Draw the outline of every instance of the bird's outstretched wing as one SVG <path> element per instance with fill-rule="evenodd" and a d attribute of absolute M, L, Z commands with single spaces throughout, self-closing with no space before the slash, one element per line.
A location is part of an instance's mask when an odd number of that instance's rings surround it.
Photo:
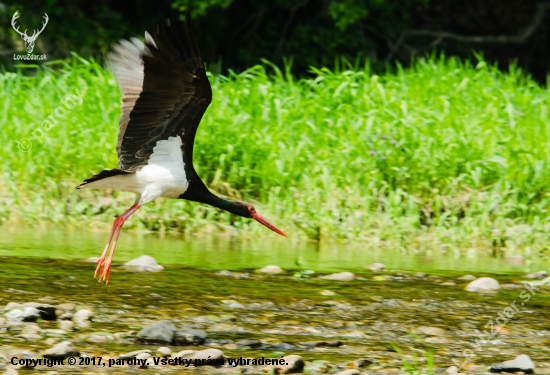
<path fill-rule="evenodd" d="M 134 38 L 130 41 L 123 40 L 113 47 L 114 51 L 107 55 L 108 64 L 116 77 L 122 94 L 122 109 L 117 149 L 120 168 L 125 171 L 135 170 L 146 164 L 157 142 L 173 136 L 180 136 L 182 140 L 182 151 L 184 163 L 191 163 L 195 134 L 201 119 L 211 101 L 212 95 L 211 87 L 190 25 L 189 14 L 185 22 L 168 20 L 157 27 L 152 37 L 146 32 L 146 43 Z"/>

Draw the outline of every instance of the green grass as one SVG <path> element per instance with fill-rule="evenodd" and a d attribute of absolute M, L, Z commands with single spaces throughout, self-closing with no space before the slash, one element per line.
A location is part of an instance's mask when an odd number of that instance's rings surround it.
<path fill-rule="evenodd" d="M 431 57 L 382 76 L 372 75 L 368 67 L 336 70 L 313 69 L 311 78 L 298 80 L 269 66 L 255 66 L 240 74 L 210 75 L 214 97 L 196 136 L 195 163 L 199 174 L 214 191 L 235 198 L 253 201 L 258 211 L 295 238 L 332 238 L 367 241 L 371 244 L 420 248 L 445 244 L 447 249 L 501 247 L 530 254 L 545 250 L 547 241 L 550 170 L 550 90 L 539 86 L 516 69 L 503 73 L 482 61 L 475 66 L 455 59 Z M 105 168 L 117 167 L 116 145 L 120 95 L 114 78 L 98 64 L 75 57 L 70 63 L 48 62 L 34 73 L 0 73 L 1 155 L 0 216 L 4 223 L 24 222 L 31 225 L 46 221 L 76 225 L 111 225 L 112 218 L 133 203 L 133 194 L 73 189 L 80 181 Z M 173 228 L 190 234 L 241 229 L 267 236 L 267 229 L 201 204 L 159 199 L 140 210 L 127 225 L 159 230 Z M 83 104 L 74 108 L 45 134 L 43 145 L 32 138 L 32 133 L 61 104 L 61 100 L 77 89 L 83 94 Z M 20 150 L 17 143 L 24 137 L 34 141 L 28 153 Z"/>

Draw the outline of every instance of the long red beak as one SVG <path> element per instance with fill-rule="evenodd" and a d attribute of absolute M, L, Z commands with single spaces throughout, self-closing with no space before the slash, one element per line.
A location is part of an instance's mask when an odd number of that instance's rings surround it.
<path fill-rule="evenodd" d="M 260 215 L 258 213 L 254 212 L 255 213 L 251 213 L 253 219 L 257 221 L 271 230 L 283 236 L 288 238 L 288 236 L 282 231 L 270 223 L 264 218 Z"/>

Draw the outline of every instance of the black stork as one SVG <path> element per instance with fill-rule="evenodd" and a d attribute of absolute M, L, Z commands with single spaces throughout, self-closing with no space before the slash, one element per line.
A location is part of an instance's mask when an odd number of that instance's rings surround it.
<path fill-rule="evenodd" d="M 109 282 L 112 259 L 120 231 L 125 221 L 142 206 L 159 197 L 188 200 L 207 204 L 240 216 L 253 219 L 275 232 L 286 237 L 287 235 L 258 214 L 252 205 L 242 202 L 225 200 L 211 193 L 193 168 L 193 147 L 195 135 L 201 119 L 212 99 L 212 91 L 187 14 L 186 21 L 168 20 L 157 26 L 154 37 L 145 32 L 145 43 L 136 38 L 120 41 L 107 56 L 108 63 L 118 82 L 122 97 L 121 114 L 117 147 L 119 168 L 102 171 L 81 183 L 77 188 L 113 189 L 137 193 L 135 203 L 114 221 L 107 243 L 101 256 L 97 261 L 97 266 L 94 276 L 100 281 Z M 110 244 L 111 249 L 107 258 Z"/>

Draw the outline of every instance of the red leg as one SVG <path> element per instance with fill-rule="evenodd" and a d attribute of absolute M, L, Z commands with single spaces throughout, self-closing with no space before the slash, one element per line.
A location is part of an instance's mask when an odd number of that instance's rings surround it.
<path fill-rule="evenodd" d="M 140 208 L 136 203 L 121 215 L 115 219 L 107 244 L 102 255 L 98 260 L 98 264 L 94 277 L 95 278 L 99 272 L 98 282 L 104 281 L 109 282 L 110 278 L 110 271 L 112 260 L 116 246 L 117 241 L 122 227 L 127 218 Z M 110 244 L 114 236 L 114 239 L 109 256 L 105 262 L 105 257 Z"/>

